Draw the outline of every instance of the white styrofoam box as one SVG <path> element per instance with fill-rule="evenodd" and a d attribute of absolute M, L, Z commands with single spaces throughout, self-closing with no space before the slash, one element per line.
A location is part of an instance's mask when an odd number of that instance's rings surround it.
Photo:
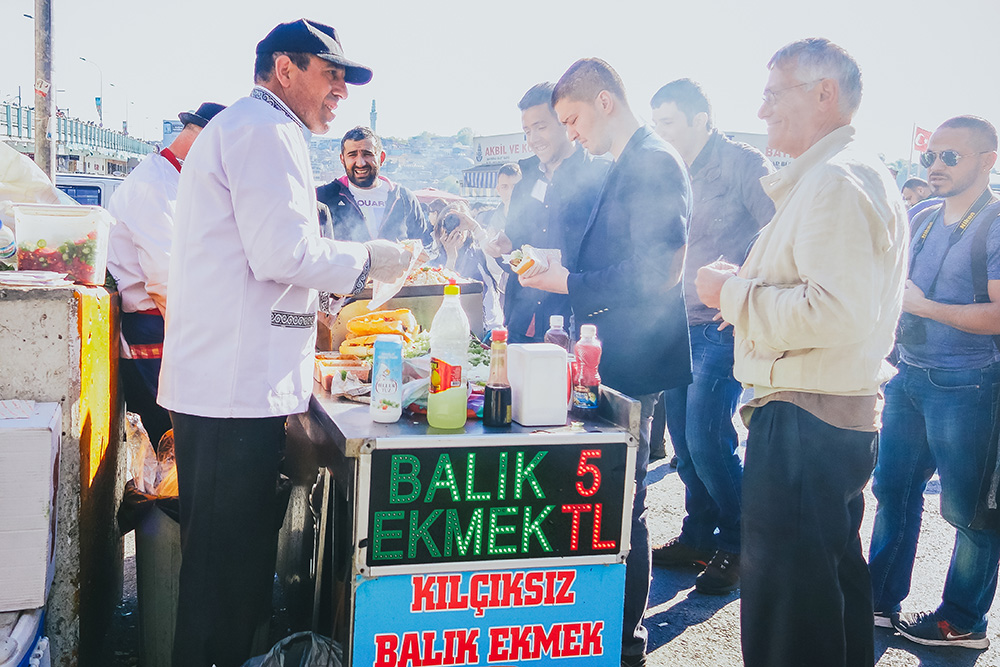
<path fill-rule="evenodd" d="M 567 414 L 568 372 L 566 351 L 560 346 L 549 343 L 532 343 L 528 344 L 513 344 L 508 346 L 508 375 L 512 390 L 512 419 L 523 426 L 549 426 L 566 424 Z"/>
<path fill-rule="evenodd" d="M 41 632 L 41 624 L 43 617 L 43 609 L 24 610 L 19 617 L 10 637 L 17 643 L 17 651 L 6 661 L 0 662 L 0 667 L 28 667 Z"/>
<path fill-rule="evenodd" d="M 57 403 L 36 403 L 34 413 L 29 419 L 0 419 L 0 611 L 12 611 L 43 607 L 54 575 L 54 564 L 56 513 L 55 495 L 58 482 L 58 464 L 61 428 L 61 406 Z"/>

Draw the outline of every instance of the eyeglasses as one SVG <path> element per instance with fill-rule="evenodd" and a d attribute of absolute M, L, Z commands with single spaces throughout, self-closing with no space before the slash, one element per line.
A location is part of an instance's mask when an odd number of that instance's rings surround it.
<path fill-rule="evenodd" d="M 920 162 L 923 167 L 930 168 L 939 157 L 944 164 L 949 167 L 953 167 L 957 165 L 961 158 L 976 155 L 980 155 L 991 151 L 982 151 L 963 155 L 954 150 L 949 149 L 940 152 L 930 151 L 923 152 L 920 157 Z"/>
<path fill-rule="evenodd" d="M 762 98 L 765 104 L 772 105 L 779 99 L 780 95 L 790 90 L 815 84 L 822 79 L 806 82 L 776 90 L 765 89 L 763 93 Z"/>

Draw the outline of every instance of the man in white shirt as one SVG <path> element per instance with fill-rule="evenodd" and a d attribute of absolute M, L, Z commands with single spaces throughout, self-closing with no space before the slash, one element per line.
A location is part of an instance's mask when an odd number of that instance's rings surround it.
<path fill-rule="evenodd" d="M 128 410 L 139 414 L 154 447 L 171 426 L 168 413 L 156 403 L 164 333 L 163 314 L 166 308 L 167 277 L 178 183 L 182 165 L 195 139 L 211 119 L 226 106 L 206 101 L 196 111 L 178 114 L 184 128 L 168 147 L 147 156 L 129 175 L 109 200 L 108 209 L 116 220 L 109 234 L 108 269 L 115 279 L 121 299 L 122 358 L 119 365 L 121 383 Z"/>
<path fill-rule="evenodd" d="M 378 238 L 398 241 L 409 239 L 420 239 L 425 247 L 431 246 L 431 228 L 417 199 L 410 190 L 380 175 L 386 156 L 381 140 L 369 127 L 359 126 L 348 131 L 342 139 L 340 160 L 346 172 L 345 176 L 317 188 L 317 199 L 329 208 L 332 231 L 324 232 L 333 239 L 363 242 Z"/>
<path fill-rule="evenodd" d="M 275 499 L 287 415 L 306 411 L 311 391 L 318 289 L 342 295 L 360 292 L 368 276 L 387 282 L 398 278 L 409 264 L 410 253 L 397 244 L 376 240 L 363 245 L 321 238 L 309 154 L 310 132 L 326 132 L 339 102 L 348 96 L 347 84 L 366 84 L 372 70 L 346 59 L 334 28 L 302 19 L 276 26 L 257 46 L 254 90 L 214 118 L 189 154 L 178 189 L 159 403 L 170 411 L 174 429 L 179 486 L 182 560 L 173 661 L 174 667 L 239 667 L 252 655 L 255 628 L 269 617 L 277 534 L 283 512 Z"/>

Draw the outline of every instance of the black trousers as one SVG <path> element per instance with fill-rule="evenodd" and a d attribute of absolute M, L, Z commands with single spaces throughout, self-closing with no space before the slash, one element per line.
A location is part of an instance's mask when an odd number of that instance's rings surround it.
<path fill-rule="evenodd" d="M 869 479 L 876 460 L 877 434 L 835 428 L 790 403 L 774 401 L 756 410 L 751 418 L 743 481 L 741 588 L 741 633 L 745 667 L 871 667 L 874 663 L 873 614 L 870 578 L 859 535 L 864 505 L 863 490 Z"/>
<path fill-rule="evenodd" d="M 172 661 L 175 667 L 238 667 L 250 658 L 255 628 L 269 615 L 280 517 L 276 493 L 285 435 L 285 418 L 233 419 L 199 417 L 172 412 L 179 486 L 182 564 L 180 574 L 178 610 Z"/>

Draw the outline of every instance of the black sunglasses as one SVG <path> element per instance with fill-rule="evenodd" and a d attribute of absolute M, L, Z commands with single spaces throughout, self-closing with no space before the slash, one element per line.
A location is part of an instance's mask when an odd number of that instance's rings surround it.
<path fill-rule="evenodd" d="M 949 167 L 953 167 L 957 165 L 960 159 L 972 155 L 980 155 L 990 151 L 984 151 L 963 155 L 954 150 L 951 149 L 938 152 L 932 151 L 927 151 L 921 154 L 920 159 L 921 165 L 926 168 L 930 168 L 939 156 L 944 164 Z"/>

